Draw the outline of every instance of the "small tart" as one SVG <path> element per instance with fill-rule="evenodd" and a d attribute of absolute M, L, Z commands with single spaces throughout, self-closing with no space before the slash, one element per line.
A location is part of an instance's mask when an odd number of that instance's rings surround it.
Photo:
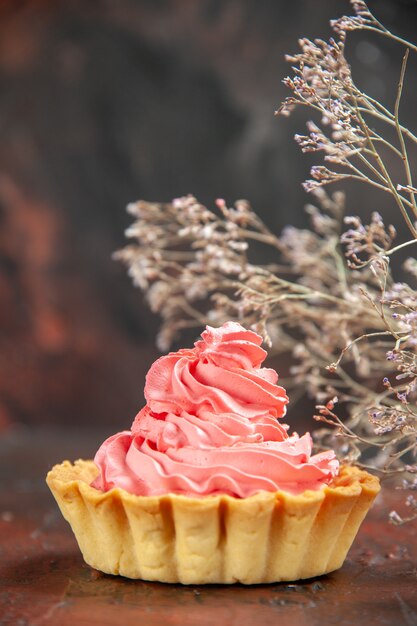
<path fill-rule="evenodd" d="M 319 490 L 309 490 L 297 496 L 284 492 L 263 492 L 241 499 L 225 495 L 194 497 L 173 494 L 154 496 L 137 496 L 118 488 L 103 492 L 90 486 L 99 472 L 93 461 L 78 460 L 72 465 L 68 460 L 56 466 L 48 473 L 47 482 L 65 518 L 71 526 L 85 560 L 89 565 L 105 573 L 143 580 L 185 584 L 230 583 L 256 584 L 298 580 L 328 573 L 341 567 L 362 521 L 380 489 L 378 478 L 351 466 L 342 466 L 331 484 Z"/>

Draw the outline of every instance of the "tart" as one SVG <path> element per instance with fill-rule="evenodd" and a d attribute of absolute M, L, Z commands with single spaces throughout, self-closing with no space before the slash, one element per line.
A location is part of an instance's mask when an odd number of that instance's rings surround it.
<path fill-rule="evenodd" d="M 152 366 L 146 378 L 145 391 L 146 405 L 140 410 L 131 427 L 108 438 L 100 447 L 94 460 L 65 461 L 48 472 L 47 482 L 66 520 L 70 523 L 86 563 L 103 572 L 138 579 L 182 584 L 235 583 L 250 584 L 297 580 L 325 574 L 341 567 L 362 521 L 380 489 L 378 479 L 354 467 L 340 466 L 332 450 L 312 455 L 312 440 L 309 434 L 288 433 L 288 426 L 280 421 L 286 414 L 288 399 L 275 371 L 261 366 L 266 356 L 260 336 L 234 322 L 229 322 L 218 328 L 207 327 L 192 349 L 183 349 L 160 358 Z"/>

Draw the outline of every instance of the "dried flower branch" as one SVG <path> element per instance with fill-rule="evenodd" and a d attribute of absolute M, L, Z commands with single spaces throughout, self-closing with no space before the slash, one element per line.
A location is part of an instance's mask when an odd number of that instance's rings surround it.
<path fill-rule="evenodd" d="M 417 239 L 415 220 L 417 216 L 416 191 L 413 182 L 406 141 L 412 146 L 417 144 L 415 135 L 402 125 L 398 117 L 409 50 L 416 52 L 417 47 L 390 33 L 369 10 L 365 2 L 351 2 L 355 15 L 333 20 L 331 25 L 339 37 L 338 41 L 300 40 L 301 53 L 288 58 L 293 64 L 294 77 L 283 81 L 293 92 L 276 113 L 288 115 L 295 106 L 303 105 L 321 113 L 322 126 L 328 129 L 327 133 L 313 122 L 307 124 L 309 135 L 294 137 L 304 152 L 324 152 L 324 160 L 337 166 L 343 171 L 333 171 L 321 166 L 312 166 L 312 179 L 303 184 L 307 192 L 345 177 L 362 181 L 391 194 L 413 238 L 392 247 L 396 232 L 393 226 L 385 227 L 380 215 L 374 211 L 370 225 L 363 225 L 359 217 L 348 216 L 344 221 L 351 227 L 341 235 L 340 243 L 345 246 L 348 267 L 355 272 L 362 271 L 357 278 L 357 285 L 363 297 L 379 317 L 379 322 L 368 326 L 364 323 L 363 330 L 346 343 L 339 356 L 327 369 L 336 374 L 341 364 L 353 358 L 362 359 L 372 350 L 374 360 L 363 382 L 363 372 L 353 372 L 350 388 L 355 393 L 347 407 L 349 418 L 342 422 L 333 412 L 334 400 L 318 406 L 317 420 L 336 426 L 336 432 L 349 458 L 357 460 L 366 453 L 374 455 L 370 467 L 384 475 L 414 472 L 417 453 L 416 340 L 415 333 L 416 293 L 410 285 L 394 283 L 389 260 L 396 252 L 415 243 Z M 393 113 L 355 86 L 344 52 L 348 31 L 359 29 L 376 32 L 406 46 Z M 402 161 L 406 184 L 395 182 L 394 174 L 389 170 L 384 154 L 387 149 Z M 398 144 L 394 143 L 368 123 L 368 119 L 376 118 L 387 126 L 395 128 Z M 364 284 L 362 272 L 365 268 L 373 273 L 379 285 L 379 293 L 375 293 Z M 416 500 L 408 497 L 407 504 L 413 513 L 404 520 L 394 511 L 390 520 L 397 523 L 417 518 Z M 383 391 L 375 384 L 387 368 L 387 361 L 392 369 L 383 379 Z M 415 275 L 416 264 L 409 260 L 405 267 Z M 410 489 L 416 483 L 406 478 L 401 485 Z M 327 430 L 318 434 L 323 440 L 329 436 Z"/>
<path fill-rule="evenodd" d="M 158 346 L 165 351 L 176 337 L 179 330 L 188 327 L 200 327 L 209 321 L 222 323 L 229 317 L 244 317 L 254 323 L 258 316 L 259 305 L 254 295 L 259 287 L 276 279 L 268 267 L 251 265 L 247 253 L 249 242 L 254 241 L 280 248 L 279 241 L 252 211 L 246 201 L 238 201 L 234 208 L 228 208 L 223 200 L 217 200 L 217 212 L 210 211 L 191 196 L 176 199 L 172 204 L 156 204 L 142 201 L 128 206 L 128 210 L 137 220 L 127 232 L 127 236 L 137 240 L 140 244 L 128 246 L 114 256 L 129 265 L 129 272 L 135 284 L 144 290 L 152 311 L 160 313 L 164 322 L 158 337 Z M 239 289 L 252 291 L 251 299 L 233 301 L 233 294 Z M 215 304 L 214 309 L 205 312 L 209 301 Z"/>
<path fill-rule="evenodd" d="M 392 262 L 400 250 L 417 243 L 417 190 L 413 181 L 408 152 L 417 146 L 417 136 L 399 121 L 399 111 L 409 50 L 416 52 L 417 47 L 390 33 L 371 13 L 364 1 L 351 2 L 355 16 L 345 16 L 331 22 L 338 40 L 300 40 L 301 53 L 289 56 L 294 75 L 283 80 L 292 92 L 276 112 L 286 116 L 300 104 L 320 114 L 321 125 L 309 120 L 306 135 L 294 136 L 303 152 L 322 153 L 326 165 L 315 165 L 304 187 L 316 200 L 305 208 L 311 220 L 311 229 L 285 228 L 280 237 L 273 235 L 245 201 L 240 201 L 230 208 L 220 199 L 214 211 L 205 207 L 190 195 L 164 205 L 141 201 L 127 207 L 136 220 L 126 234 L 134 242 L 115 255 L 127 265 L 133 280 L 145 293 L 152 310 L 160 314 L 163 322 L 157 341 L 161 349 L 166 350 L 182 328 L 222 323 L 231 317 L 260 332 L 269 345 L 292 356 L 291 382 L 318 402 L 316 419 L 325 425 L 316 434 L 317 445 L 335 448 L 341 458 L 378 472 L 383 477 L 402 476 L 401 488 L 417 490 L 417 292 L 411 284 L 417 277 L 417 262 L 410 257 L 403 267 L 409 274 L 411 283 L 397 282 L 392 275 Z M 344 46 L 350 30 L 371 30 L 406 46 L 393 112 L 355 86 Z M 357 216 L 344 217 L 344 196 L 340 191 L 329 195 L 323 187 L 346 178 L 358 180 L 388 193 L 407 227 L 411 238 L 393 245 L 397 235 L 394 226 L 386 226 L 378 212 L 373 212 L 367 225 Z M 278 262 L 262 266 L 252 261 L 254 243 L 274 248 Z M 405 502 L 411 513 L 404 517 L 393 511 L 389 518 L 394 524 L 417 519 L 417 499 L 411 496 Z M 398 181 L 387 160 L 387 150 L 400 162 L 405 180 Z M 376 119 L 382 129 L 395 130 L 395 138 L 373 127 Z M 343 419 L 334 412 L 337 403 Z"/>

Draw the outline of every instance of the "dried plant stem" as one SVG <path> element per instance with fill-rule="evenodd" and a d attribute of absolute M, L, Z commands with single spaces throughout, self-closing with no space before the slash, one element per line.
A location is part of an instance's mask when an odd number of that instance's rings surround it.
<path fill-rule="evenodd" d="M 370 108 L 366 108 L 359 106 L 358 109 L 361 113 L 368 114 L 373 116 L 393 127 L 396 127 L 395 117 L 384 107 L 386 114 L 380 114 L 377 110 Z M 403 135 L 404 135 L 413 142 L 417 144 L 417 136 L 408 129 L 402 125 L 400 125 L 400 129 Z M 369 100 L 370 98 L 368 95 L 367 97 Z"/>
<path fill-rule="evenodd" d="M 394 34 L 381 25 L 381 29 L 368 26 L 363 26 L 360 30 L 365 30 L 379 34 L 381 34 L 392 40 L 397 42 L 406 47 L 407 47 L 417 53 L 417 46 Z M 380 24 L 379 22 L 376 23 Z"/>
<path fill-rule="evenodd" d="M 372 133 L 372 137 L 374 142 L 380 143 L 387 147 L 390 150 L 397 156 L 402 159 L 403 155 L 401 151 L 399 150 L 393 145 L 373 130 Z"/>
<path fill-rule="evenodd" d="M 365 334 L 358 337 L 353 340 L 343 348 L 338 359 L 331 367 L 337 368 L 342 360 L 346 352 L 351 349 L 354 345 L 363 340 L 382 336 L 392 336 L 391 331 L 383 331 Z"/>
<path fill-rule="evenodd" d="M 379 153 L 376 149 L 371 137 L 368 127 L 360 113 L 358 115 L 361 126 L 366 135 L 372 153 L 376 161 L 385 181 L 395 200 L 413 237 L 417 238 L 417 231 L 412 222 L 404 206 L 403 201 L 404 199 L 399 195 L 395 186 L 394 185 L 386 167 Z"/>
<path fill-rule="evenodd" d="M 406 174 L 407 183 L 411 188 L 413 185 L 412 176 L 405 143 L 399 120 L 399 109 L 403 87 L 404 78 L 409 54 L 409 48 L 407 48 L 403 58 L 400 77 L 394 111 L 396 128 L 401 148 L 402 159 L 403 161 Z M 414 216 L 417 217 L 417 207 L 414 193 L 410 191 L 410 195 Z"/>
<path fill-rule="evenodd" d="M 274 247 L 279 250 L 281 249 L 279 240 L 276 236 L 271 233 L 267 232 L 256 232 L 243 229 L 239 229 L 239 234 L 242 239 L 247 239 L 257 241 L 266 245 L 270 245 Z"/>
<path fill-rule="evenodd" d="M 384 252 L 386 256 L 390 256 L 398 251 L 407 247 L 411 245 L 413 245 L 417 243 L 417 239 L 413 239 L 402 243 Z"/>

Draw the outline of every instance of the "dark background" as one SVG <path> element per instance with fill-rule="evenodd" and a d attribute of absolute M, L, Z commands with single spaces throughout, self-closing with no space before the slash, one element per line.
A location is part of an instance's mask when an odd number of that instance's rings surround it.
<path fill-rule="evenodd" d="M 275 118 L 273 113 L 287 93 L 281 81 L 290 71 L 283 54 L 296 51 L 298 36 L 329 37 L 329 19 L 350 11 L 348 2 L 340 0 L 180 0 L 18 1 L 0 2 L 0 424 L 99 426 L 113 430 L 126 429 L 143 402 L 144 375 L 158 354 L 153 344 L 159 321 L 148 310 L 139 291 L 132 286 L 123 267 L 111 260 L 111 253 L 124 244 L 123 232 L 130 221 L 124 210 L 126 203 L 140 198 L 165 201 L 190 192 L 209 205 L 220 195 L 230 202 L 246 197 L 277 233 L 286 223 L 304 225 L 302 206 L 308 200 L 300 185 L 313 161 L 300 154 L 292 139 L 295 132 L 303 133 L 306 119 L 301 111 L 289 119 Z M 393 108 L 403 49 L 362 33 L 353 34 L 348 50 L 360 85 Z M 386 26 L 404 37 L 417 40 L 417 2 L 384 0 L 369 4 Z M 348 212 L 376 210 L 389 213 L 389 199 L 355 188 L 349 197 Z M 402 111 L 405 123 L 413 124 L 416 107 L 416 66 L 410 61 Z"/>

